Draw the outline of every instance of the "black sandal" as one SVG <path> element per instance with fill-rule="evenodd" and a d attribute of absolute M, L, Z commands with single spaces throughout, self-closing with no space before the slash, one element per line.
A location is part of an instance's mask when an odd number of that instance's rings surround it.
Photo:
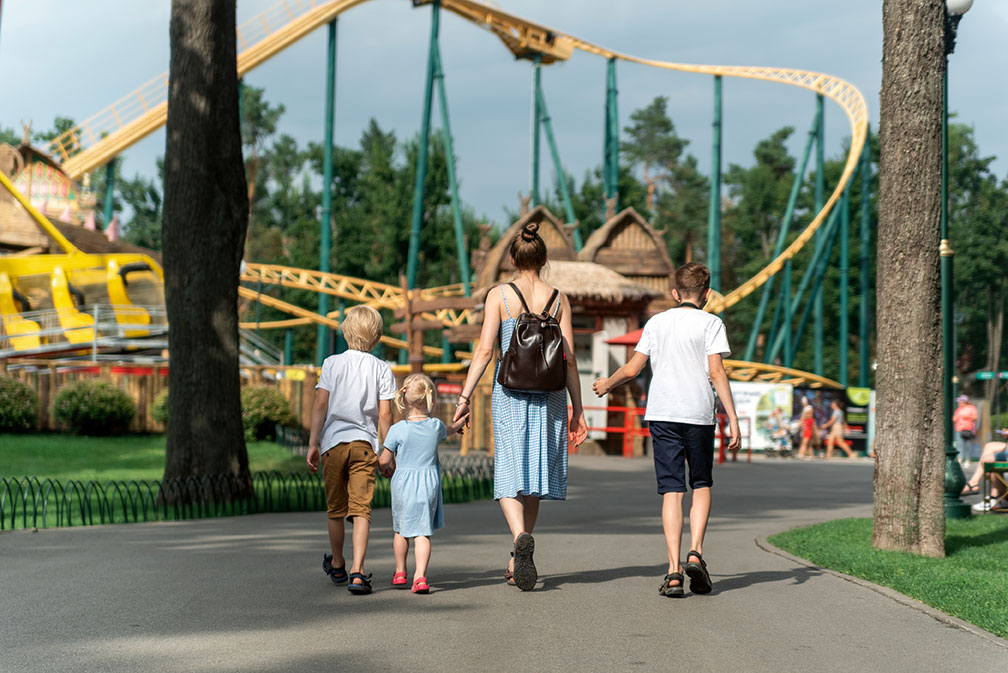
<path fill-rule="evenodd" d="M 684 578 L 682 573 L 676 572 L 666 575 L 660 588 L 659 594 L 668 597 L 684 597 Z M 679 585 L 672 585 L 671 581 L 678 581 Z"/>
<path fill-rule="evenodd" d="M 356 595 L 364 595 L 372 593 L 372 586 L 370 582 L 371 574 L 366 575 L 366 576 L 361 573 L 349 573 L 349 579 L 350 583 L 346 586 L 349 592 Z M 354 583 L 355 578 L 362 581 L 359 583 Z"/>
<path fill-rule="evenodd" d="M 970 485 L 968 482 L 964 487 L 960 495 L 963 496 L 974 495 L 979 494 L 980 490 L 979 485 Z"/>
<path fill-rule="evenodd" d="M 348 580 L 348 575 L 346 569 L 345 564 L 337 568 L 333 567 L 332 562 L 333 556 L 330 554 L 324 554 L 322 565 L 323 570 L 326 575 L 330 577 L 331 581 L 336 584 L 345 584 Z"/>
<path fill-rule="evenodd" d="M 712 582 L 705 562 L 700 553 L 694 550 L 689 550 L 687 557 L 687 561 L 684 565 L 684 572 L 689 576 L 691 581 L 690 588 L 691 592 L 698 594 L 706 594 L 711 592 L 712 588 Z M 692 557 L 696 558 L 698 562 L 689 561 Z"/>
<path fill-rule="evenodd" d="M 533 561 L 534 545 L 534 539 L 531 534 L 521 533 L 514 543 L 514 570 L 513 575 L 515 584 L 521 591 L 529 591 L 533 589 L 537 581 L 537 571 Z"/>

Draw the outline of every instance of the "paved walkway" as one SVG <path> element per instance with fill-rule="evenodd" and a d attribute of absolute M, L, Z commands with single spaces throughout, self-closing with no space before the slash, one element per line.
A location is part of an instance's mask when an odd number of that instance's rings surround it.
<path fill-rule="evenodd" d="M 836 517 L 870 515 L 872 464 L 863 461 L 822 463 L 762 460 L 716 467 L 715 507 L 705 550 L 716 586 L 713 595 L 668 599 L 657 596 L 665 555 L 649 461 L 576 456 L 571 463 L 569 501 L 544 504 L 536 539 L 541 586 L 525 594 L 499 580 L 510 549 L 502 518 L 494 502 L 447 506 L 448 528 L 435 536 L 429 597 L 386 588 L 392 568 L 390 510 L 377 511 L 368 568 L 375 573 L 375 595 L 357 598 L 330 584 L 319 569 L 326 544 L 322 514 L 260 515 L 240 518 L 0 534 L 0 671 L 193 672 L 342 671 L 844 671 L 965 671 L 977 673 L 1008 671 L 1008 643 L 949 624 L 869 588 L 763 550 L 756 539 L 793 526 Z"/>

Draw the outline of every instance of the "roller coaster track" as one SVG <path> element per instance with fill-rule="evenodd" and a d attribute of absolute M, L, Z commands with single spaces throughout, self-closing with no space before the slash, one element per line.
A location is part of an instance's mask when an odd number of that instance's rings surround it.
<path fill-rule="evenodd" d="M 637 57 L 611 50 L 478 2 L 467 0 L 441 0 L 441 7 L 497 35 L 516 57 L 527 58 L 540 53 L 545 64 L 569 59 L 574 49 L 604 57 L 680 72 L 766 81 L 804 88 L 831 99 L 842 108 L 851 126 L 850 149 L 839 181 L 822 208 L 793 242 L 749 280 L 706 307 L 718 313 L 740 301 L 765 283 L 812 238 L 842 194 L 856 168 L 867 135 L 868 113 L 864 97 L 852 84 L 831 75 L 803 70 L 784 68 L 685 64 Z M 50 150 L 67 174 L 76 179 L 104 164 L 122 151 L 166 123 L 168 76 L 167 72 L 51 141 Z M 237 75 L 241 76 L 349 9 L 369 0 L 283 0 L 238 28 Z M 277 275 L 279 285 L 323 292 L 355 301 L 392 308 L 403 303 L 400 288 L 364 281 L 352 282 L 316 272 L 288 270 Z M 456 325 L 469 318 L 461 313 L 438 312 L 437 318 Z M 252 272 L 241 279 L 266 282 L 266 278 L 251 278 Z M 414 5 L 429 4 L 434 0 L 413 0 Z"/>

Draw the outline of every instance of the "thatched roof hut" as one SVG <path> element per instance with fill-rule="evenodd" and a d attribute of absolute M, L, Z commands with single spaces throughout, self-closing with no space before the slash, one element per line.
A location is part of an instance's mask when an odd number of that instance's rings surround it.
<path fill-rule="evenodd" d="M 536 222 L 540 225 L 538 232 L 546 244 L 550 262 L 576 259 L 576 254 L 572 239 L 567 226 L 544 206 L 539 205 L 513 223 L 501 236 L 499 240 L 480 263 L 476 283 L 477 288 L 486 288 L 512 276 L 514 272 L 514 268 L 510 261 L 509 249 L 512 242 L 527 222 Z"/>
<path fill-rule="evenodd" d="M 559 260 L 561 261 L 550 261 L 542 273 L 542 278 L 568 296 L 573 304 L 581 308 L 589 307 L 608 306 L 612 312 L 621 313 L 632 310 L 638 310 L 652 300 L 663 296 L 660 292 L 632 281 L 609 268 L 591 262 Z"/>
<path fill-rule="evenodd" d="M 578 260 L 599 264 L 614 270 L 633 282 L 655 290 L 664 298 L 671 298 L 672 280 L 676 267 L 668 255 L 664 240 L 633 207 L 628 207 L 611 218 L 598 229 L 592 233 L 577 256 Z"/>

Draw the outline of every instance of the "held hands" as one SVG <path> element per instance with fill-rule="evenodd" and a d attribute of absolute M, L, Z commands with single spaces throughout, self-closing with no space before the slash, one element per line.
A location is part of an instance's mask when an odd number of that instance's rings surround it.
<path fill-rule="evenodd" d="M 394 474 L 396 467 L 394 458 L 392 452 L 385 449 L 384 448 L 378 460 L 378 470 L 381 475 L 386 478 L 391 478 Z"/>
<path fill-rule="evenodd" d="M 462 434 L 461 427 L 469 428 L 471 423 L 470 408 L 469 399 L 460 397 L 453 416 L 452 423 L 449 427 L 461 434 Z"/>
<path fill-rule="evenodd" d="M 320 456 L 320 449 L 318 445 L 313 445 L 309 447 L 306 457 L 306 462 L 309 470 L 313 473 L 317 473 Z"/>

